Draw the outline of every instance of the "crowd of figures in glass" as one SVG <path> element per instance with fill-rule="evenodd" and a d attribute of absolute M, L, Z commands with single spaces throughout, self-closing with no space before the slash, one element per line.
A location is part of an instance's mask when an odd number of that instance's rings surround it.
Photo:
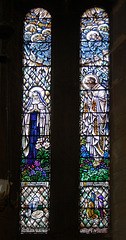
<path fill-rule="evenodd" d="M 107 13 L 103 9 L 97 8 L 88 9 L 82 16 L 81 21 L 81 35 L 80 58 L 80 96 L 81 100 L 80 107 L 80 233 L 105 233 L 108 231 L 109 215 L 108 197 L 109 181 L 109 109 L 109 21 Z"/>
<path fill-rule="evenodd" d="M 24 23 L 24 44 L 23 73 L 23 100 L 22 123 L 22 148 L 21 171 L 21 212 L 20 216 L 21 228 L 21 233 L 36 232 L 46 233 L 49 229 L 49 202 L 50 158 L 50 96 L 51 74 L 51 16 L 46 10 L 39 8 L 33 9 L 26 15 Z"/>

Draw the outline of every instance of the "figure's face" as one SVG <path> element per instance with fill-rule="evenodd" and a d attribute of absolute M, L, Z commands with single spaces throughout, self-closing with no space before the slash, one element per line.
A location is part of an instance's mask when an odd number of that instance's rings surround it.
<path fill-rule="evenodd" d="M 40 99 L 38 94 L 35 90 L 35 92 L 33 92 L 32 99 L 32 103 L 34 104 L 38 104 L 40 101 Z"/>
<path fill-rule="evenodd" d="M 95 85 L 95 79 L 92 77 L 87 77 L 85 84 L 86 83 L 87 84 L 89 88 L 93 88 Z"/>

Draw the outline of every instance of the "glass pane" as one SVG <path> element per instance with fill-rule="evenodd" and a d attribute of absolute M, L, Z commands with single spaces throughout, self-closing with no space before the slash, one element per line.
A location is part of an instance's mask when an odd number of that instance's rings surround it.
<path fill-rule="evenodd" d="M 41 232 L 45 233 L 48 231 L 48 227 L 49 223 L 48 224 L 49 216 L 49 184 L 47 183 L 41 183 L 37 184 L 37 183 L 32 182 L 27 184 L 23 183 L 21 185 L 21 225 L 22 233 L 27 233 L 29 232 L 34 233 Z"/>
<path fill-rule="evenodd" d="M 24 43 L 24 61 L 23 59 L 24 66 L 50 66 L 51 62 L 51 43 L 39 43 L 41 42 L 35 43 L 26 43 L 28 42 Z"/>
<path fill-rule="evenodd" d="M 108 197 L 109 193 L 108 192 L 108 186 L 107 182 L 102 182 L 98 184 L 99 183 L 96 184 L 92 182 L 87 182 L 89 183 L 81 183 L 80 190 L 81 197 L 80 198 L 80 224 L 81 228 L 80 232 L 83 233 L 107 233 L 108 225 L 109 214 Z"/>
<path fill-rule="evenodd" d="M 103 9 L 97 8 L 88 9 L 82 16 L 81 21 L 81 31 L 80 54 L 80 233 L 105 233 L 108 231 L 109 215 L 108 197 L 109 195 L 109 162 L 110 156 L 109 149 L 110 151 L 109 122 L 109 21 L 108 16 Z"/>
<path fill-rule="evenodd" d="M 21 211 L 20 215 L 21 233 L 47 233 L 49 229 L 49 205 L 50 171 L 50 157 L 51 153 L 50 146 L 50 122 L 51 100 L 50 96 L 51 78 L 51 16 L 46 10 L 38 8 L 36 9 L 32 9 L 26 16 L 24 24 L 24 46 L 23 69 L 23 95 L 22 118 L 22 147 L 21 170 Z"/>

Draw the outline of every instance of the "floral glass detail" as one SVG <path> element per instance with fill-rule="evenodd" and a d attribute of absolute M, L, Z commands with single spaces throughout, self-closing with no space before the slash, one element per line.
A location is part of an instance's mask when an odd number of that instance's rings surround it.
<path fill-rule="evenodd" d="M 50 171 L 50 109 L 51 101 L 50 97 L 51 77 L 51 16 L 48 11 L 41 8 L 37 8 L 32 10 L 25 16 L 24 27 L 24 41 L 23 48 L 24 46 L 23 65 L 23 96 L 22 119 L 22 147 L 21 170 L 21 210 L 20 217 L 21 233 L 47 233 L 49 229 L 49 215 Z"/>
<path fill-rule="evenodd" d="M 81 18 L 81 25 L 80 29 L 81 33 L 80 52 L 80 124 L 80 233 L 105 233 L 108 231 L 109 217 L 109 161 L 110 155 L 109 151 L 110 149 L 109 126 L 109 19 L 107 14 L 102 8 L 93 8 L 86 11 Z"/>

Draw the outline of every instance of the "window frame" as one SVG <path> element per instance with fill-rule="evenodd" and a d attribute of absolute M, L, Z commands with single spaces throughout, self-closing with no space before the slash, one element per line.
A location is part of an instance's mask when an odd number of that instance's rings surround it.
<path fill-rule="evenodd" d="M 45 239 L 50 239 L 59 237 L 64 238 L 69 236 L 69 239 L 74 239 L 77 237 L 81 239 L 85 238 L 89 239 L 93 238 L 98 239 L 102 236 L 90 236 L 79 234 L 78 227 L 78 208 L 79 194 L 78 185 L 79 181 L 78 176 L 74 176 L 76 171 L 78 174 L 79 165 L 78 167 L 79 153 L 79 125 L 77 128 L 77 121 L 79 124 L 79 69 L 78 65 L 79 59 L 80 25 L 80 18 L 83 7 L 83 12 L 88 7 L 83 4 L 78 6 L 77 11 L 69 5 L 63 9 L 55 4 L 50 6 L 50 3 L 41 2 L 41 7 L 48 10 L 51 14 L 52 18 L 52 84 L 51 90 L 52 96 L 52 123 L 51 129 L 52 135 L 51 139 L 52 151 L 52 160 L 51 167 L 53 175 L 51 179 L 51 194 L 50 199 L 51 203 L 50 210 L 51 214 L 50 219 L 50 223 L 52 227 L 50 233 L 45 235 L 41 234 L 26 234 L 18 235 L 19 239 L 36 239 L 41 237 Z M 31 1 L 31 7 L 29 3 L 26 8 L 25 3 L 21 10 L 18 9 L 18 14 L 20 14 L 21 18 L 19 22 L 19 31 L 15 23 L 15 28 L 17 31 L 15 35 L 15 40 L 19 41 L 17 48 L 20 54 L 14 52 L 15 59 L 18 59 L 17 65 L 18 81 L 19 86 L 14 86 L 14 88 L 18 89 L 19 94 L 18 101 L 18 105 L 16 109 L 18 109 L 18 118 L 14 113 L 14 108 L 16 97 L 12 101 L 12 96 L 9 96 L 10 101 L 10 118 L 11 120 L 9 126 L 16 127 L 19 133 L 21 129 L 20 115 L 21 111 L 20 105 L 21 101 L 21 87 L 22 81 L 21 66 L 22 52 L 21 48 L 22 44 L 21 34 L 23 27 L 22 22 L 26 12 L 31 8 L 35 7 L 33 1 Z M 20 176 L 19 171 L 20 167 L 16 160 L 20 156 L 20 152 L 18 149 L 14 155 L 10 149 L 11 165 L 12 176 L 14 174 L 16 169 L 18 169 L 15 177 L 12 177 L 13 182 L 18 181 L 12 190 L 12 195 L 15 199 L 15 190 L 18 194 L 20 199 L 19 188 Z M 64 158 L 65 155 L 63 151 L 68 151 L 68 156 L 72 158 L 74 157 L 73 163 L 74 169 L 71 170 L 70 165 L 72 161 L 70 159 L 69 168 L 71 171 L 70 177 L 67 169 L 67 179 L 62 179 L 60 187 L 58 181 L 61 172 L 62 177 L 64 176 L 60 169 L 60 164 Z M 63 230 L 62 229 L 59 222 L 59 217 L 58 211 L 61 206 L 66 206 L 66 209 L 69 213 L 69 208 L 74 209 L 74 215 L 70 209 L 70 216 L 75 216 L 77 217 L 72 219 L 72 223 L 68 222 L 70 227 L 68 231 L 65 221 L 65 216 L 61 223 L 64 223 Z M 63 200 L 60 195 L 62 193 L 61 189 L 63 185 L 68 188 L 64 191 L 69 195 L 68 206 L 66 202 L 65 195 Z M 62 138 L 62 144 L 66 140 L 65 150 L 63 147 L 59 147 L 59 140 L 61 140 L 58 135 L 59 128 L 61 130 Z M 72 149 L 72 144 L 65 138 L 68 137 L 72 138 L 76 147 L 76 151 Z M 20 149 L 21 138 L 19 137 L 15 148 Z M 65 120 L 64 122 L 65 117 L 69 118 L 69 122 L 74 120 L 69 130 L 69 123 Z M 69 26 L 72 22 L 74 26 L 69 32 L 69 27 L 66 18 L 69 19 Z M 10 75 L 15 81 L 17 78 L 12 70 Z M 67 181 L 69 179 L 73 190 L 69 191 L 71 187 L 67 185 Z M 65 161 L 63 169 L 64 174 L 68 163 Z M 60 163 L 58 160 L 60 153 L 64 154 L 61 158 Z M 62 128 L 64 127 L 65 131 L 62 130 L 59 123 L 62 119 Z M 62 31 L 66 31 L 69 34 L 65 37 Z M 69 75 L 65 75 L 64 69 L 68 71 L 69 68 Z M 9 89 L 12 89 L 11 84 L 14 85 L 12 80 L 9 85 Z M 63 51 L 62 46 L 63 42 L 65 45 L 65 52 Z M 69 66 L 68 64 L 72 55 L 73 59 Z M 10 62 L 10 68 L 14 66 L 14 62 Z M 68 101 L 64 98 L 65 90 Z M 69 114 L 69 109 L 71 109 L 72 113 L 71 117 Z M 76 53 L 72 54 L 73 46 Z M 10 49 L 10 55 L 12 58 L 13 54 Z M 11 134 L 9 136 L 9 142 L 11 142 Z M 63 116 L 61 109 L 65 110 Z M 69 153 L 73 150 L 72 157 Z M 13 39 L 10 44 L 14 45 Z M 67 82 L 67 92 L 65 85 Z M 59 149 L 55 151 L 55 146 Z M 71 198 L 74 203 L 71 203 L 70 196 Z M 67 61 L 65 64 L 66 55 L 67 57 Z M 12 163 L 13 159 L 16 164 Z M 61 20 L 61 24 L 57 23 Z M 74 43 L 72 43 L 72 39 L 74 39 Z M 60 96 L 61 92 L 64 96 Z M 59 213 L 63 213 L 62 209 Z M 69 18 L 67 18 L 69 13 L 70 13 Z M 59 173 L 56 172 L 59 168 Z M 60 58 L 62 54 L 63 59 Z M 62 79 L 66 77 L 65 81 Z M 76 135 L 76 142 L 74 138 Z M 56 12 L 54 11 L 56 6 Z M 17 210 L 20 210 L 19 206 Z M 17 220 L 18 218 L 18 212 L 17 214 Z M 55 215 L 56 208 L 57 210 Z M 18 21 L 19 17 L 17 17 Z M 70 85 L 72 81 L 72 85 Z M 13 132 L 12 136 L 14 136 Z M 58 209 L 57 205 L 58 202 Z"/>

